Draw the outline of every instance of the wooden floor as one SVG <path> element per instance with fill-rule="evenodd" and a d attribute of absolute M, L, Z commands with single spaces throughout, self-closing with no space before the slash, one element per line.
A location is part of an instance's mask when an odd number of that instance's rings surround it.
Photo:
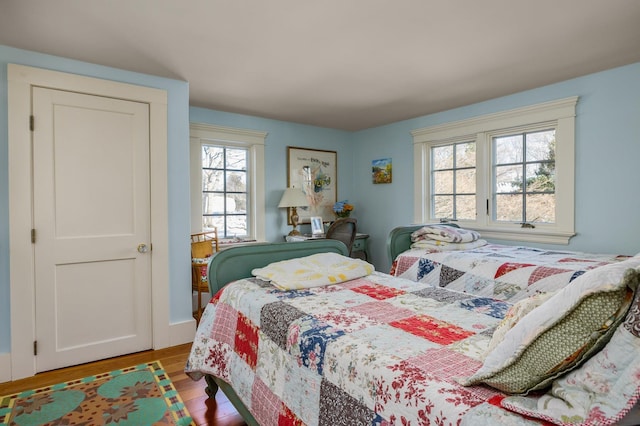
<path fill-rule="evenodd" d="M 11 382 L 0 383 L 0 396 L 10 395 L 24 390 L 33 389 L 113 370 L 151 361 L 159 360 L 170 377 L 192 417 L 197 425 L 236 426 L 245 425 L 245 423 L 232 405 L 220 390 L 217 394 L 215 400 L 209 400 L 204 390 L 206 386 L 204 379 L 196 382 L 186 376 L 183 370 L 192 344 L 186 344 L 156 351 L 148 351 L 77 366 L 41 373 L 32 377 Z"/>

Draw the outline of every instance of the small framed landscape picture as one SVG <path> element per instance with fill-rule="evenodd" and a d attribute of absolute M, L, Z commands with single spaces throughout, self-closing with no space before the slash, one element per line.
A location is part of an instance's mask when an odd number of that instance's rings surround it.
<path fill-rule="evenodd" d="M 324 228 L 323 221 L 322 217 L 317 216 L 319 217 L 311 217 L 310 219 L 312 235 L 315 236 L 319 236 L 324 235 Z"/>
<path fill-rule="evenodd" d="M 372 182 L 375 184 L 383 184 L 392 182 L 392 162 L 391 158 L 382 158 L 384 159 L 372 160 Z"/>

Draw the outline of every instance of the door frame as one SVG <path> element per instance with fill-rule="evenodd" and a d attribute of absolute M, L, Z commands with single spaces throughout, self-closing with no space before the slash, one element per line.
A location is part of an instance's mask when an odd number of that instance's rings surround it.
<path fill-rule="evenodd" d="M 36 86 L 147 103 L 149 107 L 150 133 L 151 252 L 151 278 L 152 348 L 157 349 L 170 346 L 168 226 L 167 113 L 167 94 L 164 90 L 13 64 L 7 64 L 8 97 L 8 150 L 10 253 L 11 380 L 32 376 L 36 373 L 36 358 L 34 354 L 35 328 L 35 303 L 34 248 L 31 242 L 31 231 L 33 224 L 32 134 L 29 123 L 31 112 L 31 89 Z"/>

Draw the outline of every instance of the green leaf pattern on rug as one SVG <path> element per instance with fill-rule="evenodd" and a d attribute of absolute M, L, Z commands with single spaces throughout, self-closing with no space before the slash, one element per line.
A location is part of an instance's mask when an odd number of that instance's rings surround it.
<path fill-rule="evenodd" d="M 16 407 L 16 416 L 14 420 L 17 425 L 40 425 L 56 419 L 78 407 L 85 397 L 85 393 L 73 390 L 61 390 L 46 394 L 34 394 L 30 397 L 23 400 L 20 407 Z"/>
<path fill-rule="evenodd" d="M 125 426 L 142 426 L 151 425 L 161 420 L 166 409 L 166 405 L 161 398 L 147 398 L 125 404 L 117 405 L 113 405 L 110 409 L 105 411 L 104 416 L 104 425 L 115 424 Z"/>
<path fill-rule="evenodd" d="M 154 375 L 148 371 L 137 371 L 115 377 L 111 380 L 98 388 L 98 394 L 109 399 L 116 399 L 126 396 L 133 398 L 143 398 L 127 404 L 116 404 L 104 413 L 105 417 L 105 424 L 114 423 L 121 425 L 150 425 L 160 420 L 164 415 L 166 408 L 166 404 L 162 398 L 146 398 L 150 388 L 149 385 L 155 382 Z"/>
<path fill-rule="evenodd" d="M 153 374 L 148 371 L 137 371 L 117 376 L 99 387 L 98 394 L 106 398 L 113 399 L 119 398 L 123 396 L 129 396 L 133 398 L 142 398 L 146 397 L 149 389 L 149 385 L 154 383 L 155 381 Z"/>
<path fill-rule="evenodd" d="M 113 424 L 138 426 L 160 424 L 182 426 L 195 425 L 179 395 L 159 361 L 154 361 L 143 364 L 49 386 L 34 390 L 28 390 L 7 396 L 0 396 L 0 424 L 10 424 L 20 426 L 27 426 L 48 424 L 105 425 Z"/>

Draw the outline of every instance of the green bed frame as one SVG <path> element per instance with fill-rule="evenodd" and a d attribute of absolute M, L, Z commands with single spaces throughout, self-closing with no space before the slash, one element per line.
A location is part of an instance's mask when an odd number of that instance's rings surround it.
<path fill-rule="evenodd" d="M 208 266 L 208 278 L 210 294 L 214 295 L 228 283 L 243 278 L 252 277 L 251 271 L 255 268 L 262 267 L 274 262 L 312 255 L 317 253 L 330 252 L 348 256 L 348 250 L 343 242 L 336 240 L 325 239 L 296 242 L 253 244 L 228 248 L 215 254 Z M 213 399 L 220 388 L 249 426 L 260 426 L 237 394 L 229 384 L 218 378 L 205 374 L 205 379 L 207 383 L 206 393 Z"/>

